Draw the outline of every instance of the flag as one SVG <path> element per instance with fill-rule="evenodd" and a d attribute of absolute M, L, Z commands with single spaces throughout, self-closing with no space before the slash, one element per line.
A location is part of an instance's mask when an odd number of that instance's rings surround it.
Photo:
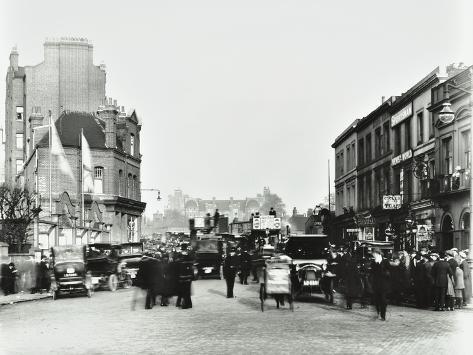
<path fill-rule="evenodd" d="M 81 135 L 81 148 L 82 156 L 83 178 L 83 192 L 93 192 L 94 190 L 93 178 L 92 174 L 93 172 L 93 168 L 90 148 L 82 130 Z"/>
<path fill-rule="evenodd" d="M 50 123 L 51 131 L 51 155 L 56 156 L 59 168 L 64 174 L 68 176 L 73 180 L 75 180 L 71 167 L 68 162 L 59 136 L 54 123 L 51 119 Z"/>

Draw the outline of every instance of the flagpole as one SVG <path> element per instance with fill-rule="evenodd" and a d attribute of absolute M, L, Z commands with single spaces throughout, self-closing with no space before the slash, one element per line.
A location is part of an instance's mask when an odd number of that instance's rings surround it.
<path fill-rule="evenodd" d="M 80 172 L 81 171 L 80 175 L 81 179 L 81 209 L 82 223 L 84 227 L 85 225 L 85 217 L 84 198 L 84 182 L 83 163 L 83 151 L 82 147 L 83 141 L 82 143 L 83 132 L 83 128 L 81 128 L 80 144 L 81 156 L 80 162 L 81 166 Z"/>
<path fill-rule="evenodd" d="M 49 205 L 50 219 L 52 222 L 52 113 L 50 109 L 49 111 Z"/>

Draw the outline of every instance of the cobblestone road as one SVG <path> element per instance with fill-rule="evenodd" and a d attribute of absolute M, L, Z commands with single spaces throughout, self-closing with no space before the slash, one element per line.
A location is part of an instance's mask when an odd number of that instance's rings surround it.
<path fill-rule="evenodd" d="M 265 312 L 261 313 L 256 284 L 245 286 L 235 284 L 235 299 L 225 299 L 225 280 L 201 280 L 193 283 L 193 297 L 194 309 L 182 310 L 175 307 L 156 307 L 151 310 L 143 310 L 143 299 L 134 312 L 130 306 L 136 289 L 120 290 L 114 293 L 104 291 L 95 293 L 91 299 L 83 297 L 63 298 L 56 301 L 48 300 L 0 306 L 0 354 L 131 354 L 135 353 L 210 354 L 253 354 L 265 353 L 286 354 L 303 353 L 378 354 L 383 353 L 406 354 L 434 353 L 439 354 L 472 354 L 465 348 L 473 342 L 473 311 L 437 312 L 389 306 L 386 323 L 375 319 L 373 309 L 360 309 L 357 304 L 352 311 L 344 310 L 341 304 L 327 305 L 319 299 L 308 302 L 296 302 L 294 312 L 290 312 L 288 308 L 276 309 L 274 300 L 268 300 Z"/>

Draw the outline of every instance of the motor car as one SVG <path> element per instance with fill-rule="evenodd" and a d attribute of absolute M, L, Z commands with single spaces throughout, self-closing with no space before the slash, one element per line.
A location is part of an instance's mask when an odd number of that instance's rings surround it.
<path fill-rule="evenodd" d="M 222 240 L 218 239 L 204 239 L 195 241 L 195 251 L 194 249 L 195 264 L 194 264 L 197 271 L 196 277 L 206 278 L 211 277 L 221 279 L 221 272 L 223 245 Z"/>
<path fill-rule="evenodd" d="M 131 277 L 127 272 L 125 267 L 123 267 L 119 259 L 119 246 L 108 243 L 95 243 L 86 245 L 86 251 L 87 267 L 91 274 L 92 279 L 92 283 L 95 289 L 101 288 L 105 288 L 113 292 L 117 290 L 120 286 L 127 288 L 131 286 L 132 282 Z"/>
<path fill-rule="evenodd" d="M 69 294 L 83 294 L 91 297 L 93 290 L 91 275 L 87 268 L 87 261 L 85 255 L 85 246 L 62 246 L 52 247 L 51 250 L 50 255 L 52 263 L 51 288 L 53 299 L 56 300 L 60 295 Z"/>
<path fill-rule="evenodd" d="M 137 272 L 138 274 L 139 264 L 143 256 L 144 248 L 143 243 L 139 242 L 130 242 L 126 243 L 123 243 L 117 246 L 116 249 L 119 263 L 122 271 L 128 274 L 133 284 L 135 283 Z"/>

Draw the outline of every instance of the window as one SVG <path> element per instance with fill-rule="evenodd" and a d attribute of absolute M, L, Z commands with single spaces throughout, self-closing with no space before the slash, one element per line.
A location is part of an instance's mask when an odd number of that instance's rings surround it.
<path fill-rule="evenodd" d="M 134 134 L 130 134 L 130 155 L 134 156 L 135 154 L 135 146 L 134 148 L 135 143 L 135 139 Z"/>
<path fill-rule="evenodd" d="M 123 170 L 120 169 L 119 171 L 118 184 L 118 194 L 119 196 L 123 196 L 124 189 L 123 180 Z"/>
<path fill-rule="evenodd" d="M 391 185 L 390 174 L 390 167 L 388 166 L 384 168 L 383 179 L 384 184 L 383 187 L 383 194 L 387 194 L 386 195 L 390 194 L 391 188 L 390 183 Z"/>
<path fill-rule="evenodd" d="M 23 133 L 16 133 L 16 147 L 17 149 L 21 149 L 22 151 L 23 147 Z"/>
<path fill-rule="evenodd" d="M 22 106 L 17 106 L 16 109 L 16 119 L 19 121 L 23 121 L 24 111 Z"/>
<path fill-rule="evenodd" d="M 22 171 L 23 165 L 23 159 L 17 159 L 16 162 L 16 174 L 18 174 Z"/>
<path fill-rule="evenodd" d="M 358 165 L 363 165 L 364 163 L 364 141 L 363 139 L 359 139 L 358 144 Z"/>
<path fill-rule="evenodd" d="M 132 198 L 132 182 L 133 184 L 132 178 L 132 174 L 128 174 L 127 185 L 127 198 Z"/>
<path fill-rule="evenodd" d="M 356 166 L 356 161 L 355 146 L 355 142 L 352 142 L 351 147 L 352 145 L 351 150 L 352 155 L 351 159 L 352 163 L 352 168 L 355 168 Z"/>
<path fill-rule="evenodd" d="M 372 181 L 371 174 L 368 174 L 366 177 L 366 206 L 367 208 L 371 207 L 372 203 Z"/>
<path fill-rule="evenodd" d="M 346 205 L 347 207 L 351 206 L 351 191 L 350 186 L 347 186 L 347 201 Z"/>
<path fill-rule="evenodd" d="M 344 173 L 344 152 L 342 152 L 344 151 L 340 152 L 340 172 L 342 176 Z"/>
<path fill-rule="evenodd" d="M 419 112 L 417 115 L 417 145 L 419 145 L 423 143 L 424 141 L 424 129 L 423 112 Z"/>
<path fill-rule="evenodd" d="M 430 179 L 434 179 L 436 174 L 435 160 L 430 160 L 429 163 L 429 177 Z"/>
<path fill-rule="evenodd" d="M 463 154 L 462 155 L 461 168 L 466 169 L 470 169 L 471 167 L 471 155 L 470 134 L 470 130 L 462 132 L 462 150 Z"/>
<path fill-rule="evenodd" d="M 102 194 L 103 192 L 103 167 L 95 167 L 94 170 L 94 193 L 97 194 Z"/>
<path fill-rule="evenodd" d="M 442 173 L 446 175 L 454 173 L 453 172 L 453 164 L 452 139 L 453 138 L 449 137 L 447 138 L 442 140 Z"/>
<path fill-rule="evenodd" d="M 429 130 L 429 138 L 433 138 L 435 133 L 435 124 L 434 117 L 432 113 L 433 112 L 429 112 L 430 129 Z"/>
<path fill-rule="evenodd" d="M 360 177 L 358 181 L 358 189 L 359 205 L 360 209 L 363 209 L 364 207 L 364 184 L 363 177 Z"/>
<path fill-rule="evenodd" d="M 377 157 L 383 154 L 382 144 L 381 127 L 378 127 L 375 131 L 375 156 Z"/>
<path fill-rule="evenodd" d="M 135 174 L 133 177 L 133 197 L 136 201 L 138 198 L 138 182 L 137 177 Z"/>
<path fill-rule="evenodd" d="M 349 144 L 346 148 L 347 167 L 347 171 L 351 170 L 352 168 L 351 154 L 350 149 L 351 149 Z"/>
<path fill-rule="evenodd" d="M 399 193 L 401 196 L 401 203 L 404 203 L 404 171 L 401 167 L 399 174 Z"/>
<path fill-rule="evenodd" d="M 404 124 L 405 142 L 405 147 L 404 151 L 406 151 L 410 149 L 411 147 L 411 130 L 410 119 L 407 119 Z"/>
<path fill-rule="evenodd" d="M 384 153 L 390 151 L 390 124 L 389 122 L 385 122 L 383 126 L 383 137 Z"/>
<path fill-rule="evenodd" d="M 396 125 L 394 129 L 394 155 L 396 156 L 400 154 L 401 154 L 401 127 L 400 125 Z"/>
<path fill-rule="evenodd" d="M 372 155 L 371 134 L 368 134 L 366 137 L 366 161 L 367 163 L 371 161 L 372 159 Z"/>

